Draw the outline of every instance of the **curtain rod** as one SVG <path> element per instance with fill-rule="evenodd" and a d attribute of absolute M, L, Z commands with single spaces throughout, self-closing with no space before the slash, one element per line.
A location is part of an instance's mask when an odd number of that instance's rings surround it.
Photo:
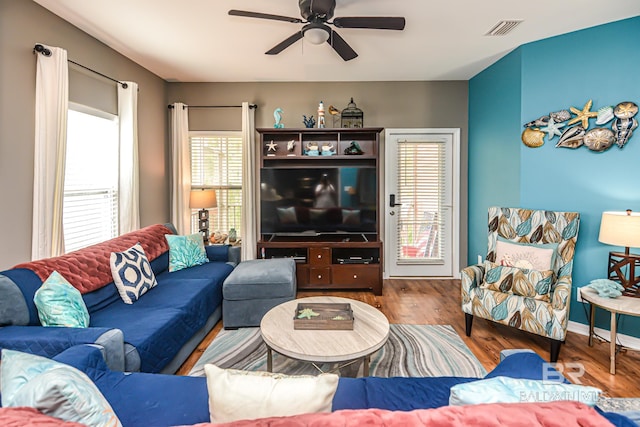
<path fill-rule="evenodd" d="M 68 62 L 78 66 L 112 81 L 121 85 L 125 90 L 128 86 L 128 84 L 120 81 L 90 68 L 74 61 L 69 59 L 67 59 Z M 51 56 L 51 50 L 47 48 L 40 44 L 36 44 L 34 47 L 34 53 L 37 52 L 42 54 L 45 56 Z"/>
<path fill-rule="evenodd" d="M 182 109 L 189 107 L 191 109 L 196 108 L 240 108 L 243 106 L 241 105 L 186 105 L 182 107 L 184 108 Z M 256 109 L 259 107 L 255 104 L 249 104 L 249 108 L 252 109 Z M 175 107 L 171 104 L 167 106 L 169 109 L 173 109 Z"/>

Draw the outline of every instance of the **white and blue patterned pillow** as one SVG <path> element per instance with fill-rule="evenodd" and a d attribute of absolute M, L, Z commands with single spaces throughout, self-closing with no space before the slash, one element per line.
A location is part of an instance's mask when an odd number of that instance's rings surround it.
<path fill-rule="evenodd" d="M 597 402 L 601 393 L 600 389 L 588 386 L 577 385 L 545 380 L 535 380 L 514 378 L 503 376 L 498 376 L 489 379 L 485 379 L 454 385 L 450 390 L 449 405 L 456 406 L 474 404 L 497 403 L 547 402 L 561 400 L 577 401 L 593 407 Z"/>
<path fill-rule="evenodd" d="M 63 276 L 55 270 L 45 281 L 41 287 L 35 292 L 34 299 L 40 321 L 43 326 L 82 327 L 88 327 L 90 322 L 89 314 L 81 294 L 78 289 L 74 288 Z"/>
<path fill-rule="evenodd" d="M 2 407 L 32 407 L 47 415 L 67 421 L 75 422 L 97 427 L 121 427 L 121 423 L 107 401 L 86 374 L 71 366 L 39 356 L 6 349 L 2 349 L 2 355 L 0 387 L 2 391 Z"/>
<path fill-rule="evenodd" d="M 198 233 L 182 236 L 165 234 L 169 247 L 169 272 L 174 272 L 186 268 L 204 264 L 209 262 L 204 246 L 203 237 Z"/>
<path fill-rule="evenodd" d="M 157 285 L 156 279 L 150 264 L 140 243 L 137 244 L 123 252 L 112 252 L 110 259 L 110 263 L 112 275 L 114 282 L 123 301 L 127 304 L 132 304 L 150 289 Z"/>

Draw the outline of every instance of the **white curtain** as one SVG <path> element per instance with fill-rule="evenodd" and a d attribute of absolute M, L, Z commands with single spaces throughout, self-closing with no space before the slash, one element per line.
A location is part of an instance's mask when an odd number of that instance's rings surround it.
<path fill-rule="evenodd" d="M 248 102 L 242 102 L 242 109 L 243 166 L 242 175 L 243 179 L 242 186 L 242 204 L 243 208 L 242 213 L 242 250 L 241 252 L 242 260 L 251 260 L 256 258 L 258 205 L 257 202 L 257 183 L 255 132 L 255 110 L 251 109 Z"/>
<path fill-rule="evenodd" d="M 34 185 L 33 196 L 32 260 L 56 256 L 64 253 L 63 219 L 64 178 L 66 151 L 68 100 L 68 74 L 67 51 L 57 47 L 44 46 L 52 53 L 48 57 L 41 53 L 37 54 L 35 115 Z"/>
<path fill-rule="evenodd" d="M 182 103 L 174 103 L 171 112 L 172 138 L 172 161 L 171 204 L 171 221 L 180 234 L 190 234 L 190 213 L 189 202 L 191 186 L 191 164 L 189 140 L 188 117 L 188 107 Z"/>
<path fill-rule="evenodd" d="M 138 145 L 137 109 L 138 97 L 138 85 L 134 82 L 124 82 L 128 86 L 124 88 L 121 83 L 117 85 L 118 93 L 119 139 L 119 189 L 118 198 L 119 224 L 119 234 L 123 234 L 140 228 L 139 201 L 139 168 Z"/>

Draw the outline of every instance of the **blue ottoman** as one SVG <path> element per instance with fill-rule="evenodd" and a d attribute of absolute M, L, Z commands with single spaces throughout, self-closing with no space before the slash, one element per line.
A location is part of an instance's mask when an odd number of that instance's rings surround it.
<path fill-rule="evenodd" d="M 294 259 L 270 259 L 266 260 L 251 260 L 241 262 L 223 282 L 223 298 L 222 311 L 223 325 L 225 329 L 233 329 L 241 327 L 254 327 L 259 326 L 263 316 L 272 308 L 284 302 L 294 299 L 296 294 L 296 268 Z"/>

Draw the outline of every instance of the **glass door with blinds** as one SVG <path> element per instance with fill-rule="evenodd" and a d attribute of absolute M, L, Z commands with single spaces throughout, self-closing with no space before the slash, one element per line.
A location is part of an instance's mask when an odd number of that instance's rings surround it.
<path fill-rule="evenodd" d="M 458 196 L 459 190 L 457 166 L 459 129 L 387 129 L 385 141 L 385 277 L 452 277 L 457 270 L 458 250 Z"/>

